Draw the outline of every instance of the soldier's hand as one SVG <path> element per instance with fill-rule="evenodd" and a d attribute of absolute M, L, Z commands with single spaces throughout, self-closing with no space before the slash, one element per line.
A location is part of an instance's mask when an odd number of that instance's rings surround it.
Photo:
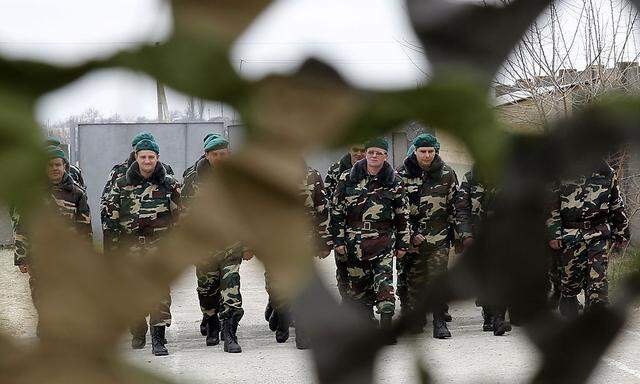
<path fill-rule="evenodd" d="M 247 261 L 251 260 L 254 256 L 254 252 L 251 250 L 245 250 L 244 252 L 243 250 L 242 256 L 243 260 Z"/>
<path fill-rule="evenodd" d="M 473 237 L 467 237 L 462 241 L 463 249 L 467 249 L 472 246 L 472 245 L 474 241 Z"/>
<path fill-rule="evenodd" d="M 418 234 L 413 237 L 413 245 L 418 246 L 423 242 L 424 242 L 425 238 L 422 234 Z"/>
<path fill-rule="evenodd" d="M 19 269 L 21 273 L 29 273 L 29 269 L 27 265 L 19 265 Z"/>
<path fill-rule="evenodd" d="M 556 239 L 549 241 L 549 246 L 554 250 L 560 250 L 562 247 L 562 240 Z"/>
<path fill-rule="evenodd" d="M 399 259 L 403 257 L 406 253 L 406 251 L 404 250 L 396 250 L 396 257 Z"/>
<path fill-rule="evenodd" d="M 336 246 L 335 251 L 338 253 L 342 255 L 345 255 L 347 251 L 347 249 L 345 245 L 341 245 L 337 247 Z"/>

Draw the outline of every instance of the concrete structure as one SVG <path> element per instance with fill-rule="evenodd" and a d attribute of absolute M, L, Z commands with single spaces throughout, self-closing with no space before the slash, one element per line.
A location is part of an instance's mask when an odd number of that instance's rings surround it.
<path fill-rule="evenodd" d="M 131 139 L 136 134 L 143 131 L 151 132 L 155 137 L 160 147 L 160 160 L 171 165 L 179 180 L 181 180 L 183 171 L 190 165 L 194 163 L 202 152 L 202 139 L 207 132 L 216 132 L 227 136 L 226 128 L 222 122 L 196 122 L 192 123 L 122 123 L 78 124 L 78 161 L 83 172 L 83 176 L 87 185 L 87 192 L 92 213 L 92 223 L 96 241 L 101 242 L 102 236 L 99 208 L 100 197 L 108 175 L 113 165 L 123 162 L 129 155 L 131 151 Z"/>

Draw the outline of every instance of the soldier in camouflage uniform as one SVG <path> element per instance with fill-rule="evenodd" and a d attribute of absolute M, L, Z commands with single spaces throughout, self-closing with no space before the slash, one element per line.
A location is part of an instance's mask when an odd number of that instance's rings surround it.
<path fill-rule="evenodd" d="M 105 237 L 112 240 L 110 246 L 113 251 L 120 251 L 128 258 L 126 262 L 135 263 L 144 258 L 152 257 L 157 252 L 159 240 L 173 228 L 179 217 L 180 185 L 175 179 L 167 175 L 165 167 L 159 162 L 159 146 L 153 141 L 146 139 L 137 142 L 135 149 L 135 160 L 128 169 L 125 175 L 115 180 L 105 201 L 105 220 L 103 226 Z M 171 306 L 170 287 L 166 287 L 163 297 L 149 313 L 152 339 L 152 353 L 157 356 L 167 355 L 165 332 L 165 328 L 171 324 L 170 304 Z M 145 315 L 131 327 L 132 341 L 132 349 L 142 349 L 146 343 L 146 333 L 148 328 Z"/>
<path fill-rule="evenodd" d="M 581 290 L 585 288 L 585 310 L 608 304 L 608 283 L 607 279 L 608 253 L 610 245 L 620 249 L 629 240 L 630 232 L 616 173 L 606 162 L 602 161 L 601 165 L 591 173 L 573 179 L 560 181 L 554 189 L 552 210 L 547 224 L 550 238 L 549 245 L 552 249 L 561 251 L 561 263 L 563 270 L 561 284 L 560 312 L 564 317 L 572 319 L 578 317 L 578 305 L 577 296 Z"/>
<path fill-rule="evenodd" d="M 90 211 L 87 201 L 86 193 L 71 178 L 66 169 L 67 163 L 65 153 L 57 146 L 48 146 L 47 151 L 49 159 L 47 173 L 49 183 L 48 194 L 45 200 L 45 206 L 50 208 L 66 220 L 69 230 L 91 241 L 91 234 Z M 29 280 L 32 298 L 35 308 L 39 309 L 38 295 L 31 264 L 28 238 L 23 218 L 16 209 L 11 209 L 11 216 L 15 239 L 14 263 L 22 273 L 29 273 Z"/>
<path fill-rule="evenodd" d="M 476 170 L 473 169 L 465 174 L 464 179 L 458 191 L 455 202 L 455 208 L 457 233 L 462 243 L 463 249 L 468 249 L 472 244 L 479 231 L 484 220 L 493 215 L 494 203 L 497 193 L 497 189 L 482 181 Z M 476 303 L 482 307 L 483 322 L 483 331 L 493 331 L 494 335 L 500 336 L 511 330 L 510 324 L 505 321 L 506 307 L 493 305 L 484 298 L 479 298 Z"/>
<path fill-rule="evenodd" d="M 64 158 L 66 171 L 72 179 L 80 188 L 86 191 L 86 186 L 85 182 L 83 178 L 81 169 L 77 166 L 69 162 L 66 158 Z M 47 139 L 46 145 L 49 146 L 61 147 L 61 141 L 56 138 L 52 137 Z"/>
<path fill-rule="evenodd" d="M 398 172 L 404 184 L 409 202 L 411 237 L 413 248 L 405 257 L 398 262 L 402 275 L 398 280 L 406 279 L 406 301 L 407 311 L 413 310 L 420 291 L 429 281 L 447 270 L 450 249 L 453 238 L 455 220 L 454 213 L 454 201 L 457 191 L 457 178 L 454 170 L 445 163 L 438 154 L 440 146 L 436 138 L 429 134 L 421 134 L 413 142 L 415 150 L 411 156 L 407 157 Z M 446 324 L 445 314 L 447 309 L 446 304 L 442 304 L 433 309 L 433 337 L 444 338 L 451 336 Z M 424 324 L 415 324 L 414 332 L 421 332 Z"/>
<path fill-rule="evenodd" d="M 107 197 L 116 180 L 126 175 L 127 171 L 136 160 L 135 146 L 142 140 L 146 139 L 155 142 L 154 136 L 148 132 L 141 132 L 132 138 L 132 151 L 127 159 L 122 163 L 114 165 L 111 170 L 108 177 L 101 196 L 101 219 L 104 226 L 105 219 L 105 205 Z M 170 165 L 164 163 L 160 163 L 165 169 L 165 175 L 174 176 L 174 172 Z M 104 242 L 107 244 L 112 240 L 105 237 Z"/>
<path fill-rule="evenodd" d="M 306 213 L 314 225 L 315 230 L 308 235 L 308 241 L 314 244 L 319 258 L 323 259 L 328 256 L 332 248 L 333 243 L 328 229 L 329 223 L 329 213 L 324 185 L 321 177 L 318 171 L 306 165 L 307 172 L 304 179 L 300 187 L 301 196 L 303 200 Z M 270 287 L 268 274 L 265 271 L 265 277 L 266 289 L 269 295 L 269 305 L 272 309 L 268 319 L 271 330 L 276 332 L 276 341 L 279 343 L 285 343 L 289 336 L 289 313 L 288 306 L 276 298 Z M 299 325 L 296 329 L 296 345 L 298 349 L 309 349 L 309 341 Z"/>
<path fill-rule="evenodd" d="M 395 308 L 395 300 L 393 282 L 393 257 L 402 258 L 410 246 L 407 201 L 402 181 L 387 161 L 388 142 L 381 138 L 369 141 L 365 146 L 366 158 L 356 163 L 351 170 L 345 171 L 341 176 L 333 198 L 331 209 L 331 230 L 334 237 L 335 252 L 347 265 L 347 283 L 344 300 L 361 306 L 371 318 L 373 305 L 381 315 L 380 324 L 382 328 L 389 328 Z"/>
<path fill-rule="evenodd" d="M 222 320 L 222 331 L 224 342 L 224 352 L 239 353 L 243 350 L 238 343 L 236 333 L 238 324 L 244 313 L 240 288 L 240 264 L 243 259 L 248 260 L 253 257 L 253 253 L 238 242 L 221 251 L 214 251 L 202 262 L 196 265 L 197 291 L 201 309 L 205 321 L 206 345 L 211 346 L 219 344 L 220 322 Z M 190 173 L 185 176 L 183 194 L 183 203 L 187 204 L 201 192 L 201 183 L 211 181 L 214 167 L 228 157 L 229 153 L 227 140 L 219 136 L 208 136 L 204 144 L 204 157 L 200 159 Z M 188 213 L 188 205 L 182 209 Z"/>
<path fill-rule="evenodd" d="M 327 173 L 325 180 L 325 189 L 328 201 L 330 205 L 340 177 L 345 171 L 350 170 L 355 163 L 363 159 L 365 155 L 365 150 L 363 145 L 356 145 L 351 146 L 348 153 L 339 160 L 331 165 Z M 336 271 L 336 277 L 338 289 L 343 299 L 348 282 L 346 265 L 343 259 L 345 259 L 339 255 L 335 255 Z"/>

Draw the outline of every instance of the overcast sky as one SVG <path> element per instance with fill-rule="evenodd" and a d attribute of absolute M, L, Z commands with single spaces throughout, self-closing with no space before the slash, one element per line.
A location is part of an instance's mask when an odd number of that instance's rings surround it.
<path fill-rule="evenodd" d="M 402 0 L 279 0 L 259 18 L 235 46 L 231 59 L 243 76 L 254 78 L 273 72 L 291 71 L 310 55 L 318 56 L 333 64 L 348 80 L 361 87 L 378 88 L 400 88 L 413 87 L 424 78 L 423 72 L 430 69 L 422 55 L 408 48 L 406 42 L 417 45 L 417 39 L 409 26 Z M 64 64 L 80 62 L 87 59 L 107 55 L 117 50 L 146 42 L 162 41 L 170 35 L 172 27 L 170 9 L 162 0 L 56 0 L 0 0 L 0 53 L 14 57 L 38 59 Z M 100 110 L 103 115 L 144 116 L 152 118 L 156 115 L 155 83 L 152 79 L 129 71 L 109 70 L 91 74 L 71 85 L 43 98 L 37 111 L 40 121 L 63 119 L 92 107 Z M 169 109 L 184 110 L 184 99 L 171 91 L 168 96 Z M 220 113 L 217 107 L 209 113 L 214 116 Z"/>

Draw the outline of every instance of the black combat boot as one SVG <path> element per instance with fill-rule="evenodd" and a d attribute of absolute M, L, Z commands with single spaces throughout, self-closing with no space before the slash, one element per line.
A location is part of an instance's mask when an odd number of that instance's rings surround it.
<path fill-rule="evenodd" d="M 433 337 L 437 339 L 441 339 L 450 338 L 451 334 L 447 327 L 443 312 L 435 312 L 433 315 L 434 318 L 433 323 Z"/>
<path fill-rule="evenodd" d="M 511 332 L 511 327 L 509 323 L 505 320 L 505 316 L 506 310 L 501 310 L 499 309 L 494 311 L 493 322 L 493 332 L 495 336 L 502 336 L 507 332 Z"/>
<path fill-rule="evenodd" d="M 220 334 L 220 322 L 217 314 L 208 317 L 206 327 L 207 332 L 206 335 L 206 346 L 214 346 L 219 344 L 220 340 L 219 336 Z"/>
<path fill-rule="evenodd" d="M 452 316 L 449 314 L 448 309 L 449 311 L 449 306 L 447 305 L 445 305 L 445 310 L 443 315 L 444 317 L 445 322 L 451 322 L 452 320 Z"/>
<path fill-rule="evenodd" d="M 311 347 L 311 342 L 310 338 L 304 330 L 298 324 L 298 326 L 295 330 L 295 338 L 296 348 L 301 350 L 310 349 Z"/>
<path fill-rule="evenodd" d="M 238 343 L 236 333 L 238 324 L 238 320 L 232 317 L 223 320 L 222 327 L 222 331 L 224 343 L 223 347 L 225 352 L 232 353 L 241 353 L 242 351 L 241 347 Z"/>
<path fill-rule="evenodd" d="M 387 340 L 385 340 L 385 344 L 389 345 L 393 345 L 397 343 L 397 341 L 395 337 L 390 334 L 390 333 L 392 329 L 392 320 L 393 314 L 391 313 L 382 313 L 380 316 L 380 329 L 385 332 L 389 332 Z"/>
<path fill-rule="evenodd" d="M 208 315 L 204 314 L 200 324 L 200 331 L 202 336 L 206 336 L 207 334 L 207 323 Z"/>
<path fill-rule="evenodd" d="M 268 321 L 269 321 L 269 327 L 272 332 L 275 332 L 277 329 L 279 321 L 279 315 L 278 311 L 272 309 L 270 317 Z"/>
<path fill-rule="evenodd" d="M 165 339 L 165 326 L 151 326 L 152 347 L 152 351 L 153 355 L 158 356 L 165 356 L 169 354 L 168 350 L 166 349 L 164 341 Z"/>
<path fill-rule="evenodd" d="M 146 319 L 142 319 L 144 320 L 138 322 L 130 327 L 130 332 L 132 336 L 131 345 L 132 349 L 143 349 L 146 344 L 146 335 L 148 328 L 146 321 Z"/>
<path fill-rule="evenodd" d="M 483 306 L 482 308 L 483 324 L 483 331 L 486 332 L 493 331 L 493 317 L 491 309 L 487 306 Z"/>
<path fill-rule="evenodd" d="M 278 321 L 275 333 L 276 341 L 279 343 L 285 343 L 288 339 L 290 335 L 289 330 L 289 314 L 284 311 L 278 311 Z"/>
<path fill-rule="evenodd" d="M 560 314 L 567 320 L 574 320 L 578 318 L 579 312 L 579 305 L 577 297 L 561 297 L 559 305 Z"/>
<path fill-rule="evenodd" d="M 269 300 L 266 306 L 264 314 L 265 320 L 265 321 L 269 322 L 273 312 L 273 308 L 270 301 Z"/>

